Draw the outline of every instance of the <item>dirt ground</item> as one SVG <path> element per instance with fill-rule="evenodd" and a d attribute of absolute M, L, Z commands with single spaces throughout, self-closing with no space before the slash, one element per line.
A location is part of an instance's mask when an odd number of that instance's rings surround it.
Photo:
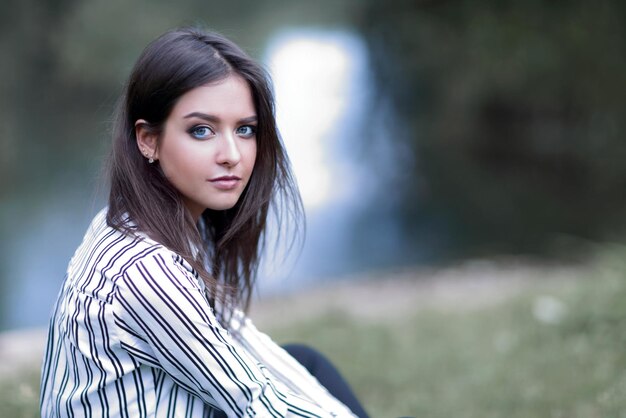
<path fill-rule="evenodd" d="M 342 312 L 363 320 L 385 322 L 404 315 L 410 315 L 424 309 L 447 310 L 468 310 L 480 308 L 503 302 L 522 291 L 532 289 L 548 291 L 565 283 L 583 277 L 587 267 L 537 264 L 522 260 L 509 260 L 499 262 L 473 261 L 438 269 L 418 269 L 389 272 L 380 272 L 323 282 L 329 284 L 309 289 L 295 294 L 270 297 L 253 303 L 250 315 L 259 328 L 285 325 L 325 311 Z"/>

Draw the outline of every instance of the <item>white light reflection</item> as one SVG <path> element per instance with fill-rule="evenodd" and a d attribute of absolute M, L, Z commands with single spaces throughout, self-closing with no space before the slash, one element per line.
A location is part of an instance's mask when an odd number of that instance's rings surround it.
<path fill-rule="evenodd" d="M 277 121 L 298 182 L 305 206 L 309 211 L 346 196 L 346 190 L 353 175 L 349 171 L 339 172 L 342 161 L 341 155 L 331 155 L 338 147 L 328 142 L 341 141 L 340 132 L 346 132 L 338 126 L 338 122 L 345 116 L 350 104 L 357 68 L 363 62 L 363 47 L 351 36 L 344 33 L 312 32 L 298 32 L 277 37 L 270 47 L 269 64 L 274 81 L 277 103 Z"/>
<path fill-rule="evenodd" d="M 363 124 L 363 111 L 367 101 L 366 49 L 360 39 L 345 31 L 299 30 L 280 34 L 270 42 L 266 61 L 272 75 L 276 96 L 277 122 L 299 186 L 307 215 L 307 236 L 302 252 L 295 265 L 281 257 L 282 249 L 267 249 L 275 254 L 266 254 L 266 260 L 272 260 L 262 267 L 261 293 L 300 288 L 308 281 L 336 274 L 346 260 L 345 254 L 350 234 L 348 230 L 356 208 L 365 204 L 372 184 L 364 184 L 363 168 L 358 161 L 360 142 L 359 133 Z"/>

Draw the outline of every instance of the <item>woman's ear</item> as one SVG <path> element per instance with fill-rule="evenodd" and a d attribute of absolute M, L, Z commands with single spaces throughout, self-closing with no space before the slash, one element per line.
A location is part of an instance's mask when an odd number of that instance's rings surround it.
<path fill-rule="evenodd" d="M 135 122 L 135 131 L 137 143 L 140 152 L 144 157 L 148 158 L 150 163 L 158 160 L 158 134 L 151 127 L 149 123 L 142 119 L 140 119 Z"/>

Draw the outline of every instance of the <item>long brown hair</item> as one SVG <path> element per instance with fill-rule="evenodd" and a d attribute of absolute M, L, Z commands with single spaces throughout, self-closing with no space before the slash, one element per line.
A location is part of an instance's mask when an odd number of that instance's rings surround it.
<path fill-rule="evenodd" d="M 235 44 L 220 35 L 195 28 L 183 28 L 167 32 L 148 45 L 137 61 L 119 103 L 113 133 L 113 144 L 109 164 L 110 191 L 107 221 L 110 226 L 131 235 L 137 229 L 181 256 L 195 269 L 207 286 L 211 303 L 221 317 L 226 319 L 235 307 L 248 308 L 264 242 L 266 224 L 272 201 L 280 206 L 277 219 L 279 227 L 283 215 L 291 215 L 296 223 L 303 217 L 301 200 L 291 172 L 290 165 L 276 126 L 274 102 L 270 79 L 265 70 Z M 246 80 L 251 90 L 257 114 L 257 155 L 253 173 L 246 188 L 235 206 L 225 211 L 204 210 L 197 225 L 187 210 L 179 193 L 165 177 L 157 163 L 150 164 L 140 153 L 137 145 L 134 124 L 139 118 L 148 121 L 148 128 L 160 134 L 173 107 L 181 96 L 194 88 L 223 79 L 234 74 Z"/>

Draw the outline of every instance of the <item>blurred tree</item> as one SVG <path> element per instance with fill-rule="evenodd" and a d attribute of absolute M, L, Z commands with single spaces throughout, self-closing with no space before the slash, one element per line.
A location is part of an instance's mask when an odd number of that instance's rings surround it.
<path fill-rule="evenodd" d="M 623 233 L 626 219 L 626 37 L 626 2 L 603 0 L 592 3 L 580 0 L 543 1 L 539 0 L 425 1 L 369 2 L 360 25 L 371 50 L 371 63 L 380 96 L 389 95 L 394 123 L 384 135 L 391 141 L 406 137 L 412 157 L 409 176 L 391 179 L 395 190 L 400 185 L 401 198 L 396 208 L 401 215 L 401 225 L 410 237 L 434 219 L 443 219 L 454 241 L 448 249 L 464 254 L 518 251 L 540 253 L 553 249 L 555 237 L 565 235 L 593 238 L 607 238 L 617 230 Z"/>

